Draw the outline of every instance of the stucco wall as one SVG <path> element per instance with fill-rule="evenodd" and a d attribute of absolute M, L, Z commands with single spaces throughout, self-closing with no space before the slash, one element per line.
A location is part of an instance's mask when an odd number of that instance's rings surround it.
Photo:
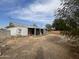
<path fill-rule="evenodd" d="M 16 28 L 10 28 L 8 29 L 10 32 L 11 37 L 12 36 L 16 36 Z"/>
<path fill-rule="evenodd" d="M 18 36 L 19 35 L 24 36 L 28 36 L 28 29 L 24 27 L 15 27 L 7 29 L 10 30 L 10 35 L 13 36 Z M 19 30 L 20 28 L 21 32 L 19 34 Z"/>
<path fill-rule="evenodd" d="M 28 28 L 22 28 L 22 30 L 21 35 L 26 36 L 28 36 Z"/>

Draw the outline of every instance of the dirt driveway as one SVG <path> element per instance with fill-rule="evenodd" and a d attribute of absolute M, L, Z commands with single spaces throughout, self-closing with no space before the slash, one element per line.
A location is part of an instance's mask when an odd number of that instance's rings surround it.
<path fill-rule="evenodd" d="M 27 39 L 25 38 L 27 40 L 24 40 L 24 39 L 20 41 L 20 39 L 18 45 L 17 42 L 14 46 L 13 44 L 13 48 L 8 51 L 3 55 L 5 56 L 1 56 L 0 59 L 73 59 L 71 56 L 69 51 L 67 47 L 65 47 L 63 39 L 60 38 L 62 37 L 55 35 L 50 35 L 52 34 L 44 36 L 36 37 L 32 38 L 32 37 Z"/>

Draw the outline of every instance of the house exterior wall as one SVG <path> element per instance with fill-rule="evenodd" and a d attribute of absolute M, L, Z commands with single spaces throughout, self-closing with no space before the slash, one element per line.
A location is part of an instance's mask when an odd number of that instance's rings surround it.
<path fill-rule="evenodd" d="M 28 28 L 21 28 L 22 32 L 21 33 L 22 36 L 28 36 Z"/>
<path fill-rule="evenodd" d="M 17 26 L 19 27 L 12 27 L 7 29 L 10 31 L 10 35 L 13 36 L 23 36 L 36 35 L 42 35 L 46 33 L 46 30 L 41 28 L 33 28 L 23 27 Z"/>
<path fill-rule="evenodd" d="M 11 37 L 12 36 L 16 36 L 17 35 L 16 31 L 17 33 L 17 28 L 10 28 L 8 29 L 10 32 Z"/>
<path fill-rule="evenodd" d="M 28 28 L 20 27 L 15 27 L 7 29 L 10 31 L 10 35 L 13 36 L 20 36 L 18 35 L 23 36 L 28 36 Z"/>

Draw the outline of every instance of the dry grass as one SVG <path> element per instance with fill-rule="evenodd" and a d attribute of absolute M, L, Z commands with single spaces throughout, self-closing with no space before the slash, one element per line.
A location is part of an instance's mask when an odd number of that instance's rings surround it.
<path fill-rule="evenodd" d="M 61 36 L 60 34 L 59 36 L 59 32 L 54 32 L 54 34 L 52 34 L 53 32 L 50 33 L 50 34 L 42 36 L 37 36 L 23 37 L 13 38 L 6 41 L 6 44 L 11 46 L 11 49 L 4 53 L 6 54 L 4 54 L 5 56 L 0 57 L 0 59 L 74 59 L 69 55 L 69 51 L 68 48 L 64 46 L 64 44 L 60 41 L 62 41 Z M 8 57 L 6 57 L 7 54 Z"/>
<path fill-rule="evenodd" d="M 55 34 L 60 35 L 60 31 L 49 31 L 48 34 Z"/>

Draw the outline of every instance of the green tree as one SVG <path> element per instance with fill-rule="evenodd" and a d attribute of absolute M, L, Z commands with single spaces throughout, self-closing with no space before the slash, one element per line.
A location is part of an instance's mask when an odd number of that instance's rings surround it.
<path fill-rule="evenodd" d="M 59 30 L 64 31 L 62 30 L 67 30 L 65 20 L 61 19 L 55 19 L 53 24 L 52 25 L 54 29 L 55 27 L 55 30 Z"/>
<path fill-rule="evenodd" d="M 66 29 L 67 27 L 68 29 L 63 31 L 63 33 L 71 38 L 69 41 L 69 42 L 73 43 L 70 45 L 72 45 L 74 50 L 72 50 L 78 53 L 79 51 L 79 0 L 61 0 L 62 2 L 62 8 L 59 8 L 58 11 L 57 17 L 58 16 L 57 18 L 61 19 L 60 18 L 65 20 L 66 25 Z"/>
<path fill-rule="evenodd" d="M 5 28 L 15 27 L 15 26 L 11 21 L 8 26 Z"/>
<path fill-rule="evenodd" d="M 46 26 L 47 30 L 51 30 L 52 29 L 52 25 L 48 24 L 46 24 Z"/>
<path fill-rule="evenodd" d="M 76 37 L 76 36 L 79 37 L 79 0 L 63 0 L 62 5 L 63 5 L 63 8 L 62 8 L 58 10 L 58 16 L 59 16 L 59 19 L 61 18 L 61 19 L 64 19 L 66 24 L 66 27 L 68 27 L 68 30 L 64 32 L 68 32 L 66 33 L 68 35 L 70 36 Z M 68 34 L 67 33 L 68 33 Z"/>

